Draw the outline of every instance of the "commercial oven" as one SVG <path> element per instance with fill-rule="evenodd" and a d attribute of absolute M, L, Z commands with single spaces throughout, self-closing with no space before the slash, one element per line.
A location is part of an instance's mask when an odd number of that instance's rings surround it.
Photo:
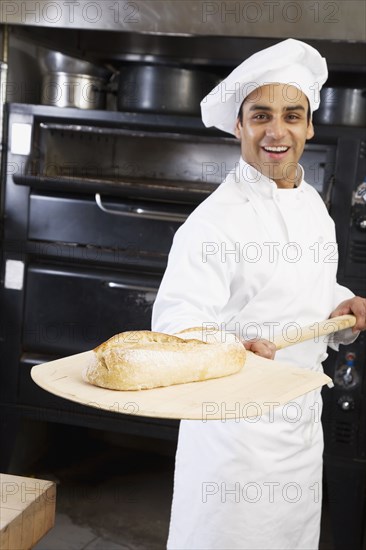
<path fill-rule="evenodd" d="M 19 104 L 8 105 L 7 158 L 4 181 L 1 277 L 0 346 L 3 366 L 0 371 L 1 434 L 11 444 L 16 418 L 23 417 L 88 426 L 153 437 L 176 439 L 179 422 L 137 418 L 89 409 L 51 395 L 37 387 L 30 378 L 32 365 L 93 348 L 116 332 L 150 328 L 152 305 L 165 268 L 174 233 L 194 208 L 216 188 L 221 178 L 216 165 L 217 157 L 231 167 L 237 160 L 239 149 L 235 139 L 226 139 L 206 132 L 201 122 L 194 118 L 70 109 Z M 5 468 L 8 458 L 5 452 L 0 456 Z"/>

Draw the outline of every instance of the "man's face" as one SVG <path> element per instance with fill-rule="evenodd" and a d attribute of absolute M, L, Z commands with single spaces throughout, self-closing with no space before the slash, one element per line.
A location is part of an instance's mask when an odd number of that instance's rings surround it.
<path fill-rule="evenodd" d="M 298 178 L 297 164 L 303 152 L 306 140 L 312 138 L 314 134 L 312 122 L 308 122 L 307 116 L 308 110 L 308 101 L 305 95 L 296 87 L 284 84 L 275 83 L 262 86 L 253 91 L 244 101 L 242 108 L 242 121 L 237 120 L 235 135 L 241 142 L 241 153 L 244 160 L 266 176 L 274 180 L 278 187 L 293 187 Z"/>

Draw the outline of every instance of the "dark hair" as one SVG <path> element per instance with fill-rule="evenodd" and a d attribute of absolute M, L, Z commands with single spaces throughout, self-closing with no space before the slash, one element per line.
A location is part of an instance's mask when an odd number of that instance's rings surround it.
<path fill-rule="evenodd" d="M 238 114 L 237 118 L 239 119 L 240 123 L 242 123 L 243 111 L 243 106 L 246 99 L 246 97 L 241 104 Z M 311 117 L 311 112 L 309 100 L 306 96 L 308 108 L 307 115 L 307 124 L 309 125 Z"/>

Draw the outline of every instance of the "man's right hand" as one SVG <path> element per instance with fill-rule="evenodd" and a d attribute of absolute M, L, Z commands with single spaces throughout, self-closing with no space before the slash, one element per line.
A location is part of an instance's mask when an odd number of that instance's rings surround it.
<path fill-rule="evenodd" d="M 269 359 L 274 359 L 276 351 L 276 347 L 275 344 L 265 339 L 258 339 L 254 340 L 251 340 L 243 342 L 245 349 L 250 351 L 264 358 Z"/>

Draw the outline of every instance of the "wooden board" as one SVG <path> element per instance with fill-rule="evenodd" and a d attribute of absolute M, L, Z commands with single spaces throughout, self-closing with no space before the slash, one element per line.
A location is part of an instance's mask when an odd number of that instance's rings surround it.
<path fill-rule="evenodd" d="M 27 550 L 31 548 L 53 527 L 55 519 L 56 485 L 50 481 L 4 474 L 0 474 L 0 549 L 5 550 Z"/>
<path fill-rule="evenodd" d="M 133 391 L 118 391 L 100 388 L 85 382 L 82 378 L 82 372 L 93 352 L 88 351 L 83 353 L 35 366 L 31 371 L 32 378 L 42 388 L 58 396 L 81 404 L 114 412 L 133 415 L 159 418 L 204 420 L 217 419 L 241 418 L 257 416 L 269 411 L 269 404 L 283 405 L 308 392 L 332 382 L 330 378 L 324 374 L 259 357 L 249 351 L 243 369 L 237 374 L 205 381 L 183 384 L 149 390 Z"/>

